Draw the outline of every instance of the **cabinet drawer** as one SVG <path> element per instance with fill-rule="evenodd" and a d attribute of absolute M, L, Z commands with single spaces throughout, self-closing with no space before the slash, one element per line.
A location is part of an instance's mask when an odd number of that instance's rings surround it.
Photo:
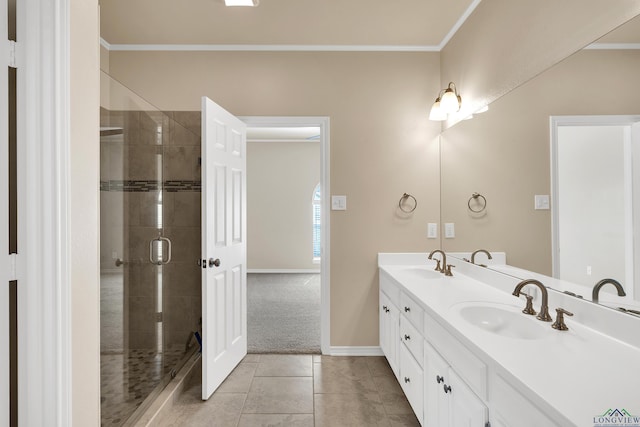
<path fill-rule="evenodd" d="M 400 339 L 406 346 L 413 355 L 418 363 L 422 366 L 423 359 L 424 339 L 414 326 L 408 321 L 403 314 L 400 318 Z"/>
<path fill-rule="evenodd" d="M 434 319 L 430 315 L 424 314 L 424 328 L 425 332 L 424 336 L 451 366 L 480 398 L 487 401 L 487 366 L 478 358 L 474 355 L 461 343 L 447 331 Z"/>
<path fill-rule="evenodd" d="M 379 282 L 380 290 L 386 294 L 393 305 L 399 306 L 400 300 L 400 289 L 391 279 L 386 276 L 386 273 L 380 272 L 380 278 Z"/>
<path fill-rule="evenodd" d="M 400 349 L 400 383 L 403 390 L 421 425 L 423 421 L 424 391 L 423 386 L 423 371 L 405 346 L 401 344 Z"/>
<path fill-rule="evenodd" d="M 400 296 L 400 303 L 399 308 L 401 312 L 413 325 L 417 329 L 420 334 L 423 334 L 424 320 L 424 313 L 422 307 L 406 294 L 403 291 Z"/>

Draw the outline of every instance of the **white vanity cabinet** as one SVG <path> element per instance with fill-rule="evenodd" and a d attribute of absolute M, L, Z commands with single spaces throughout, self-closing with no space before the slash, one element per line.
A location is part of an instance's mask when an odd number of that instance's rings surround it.
<path fill-rule="evenodd" d="M 422 333 L 424 313 L 422 307 L 409 296 L 405 293 L 401 291 L 400 298 L 400 307 L 399 338 L 401 343 L 400 348 L 400 376 L 399 380 L 404 392 L 420 423 L 423 423 L 424 390 L 423 381 L 424 377 L 423 362 L 424 337 Z"/>
<path fill-rule="evenodd" d="M 640 370 L 636 369 L 640 355 L 640 339 L 627 331 L 637 329 L 637 318 L 594 304 L 585 304 L 579 299 L 560 293 L 553 293 L 552 307 L 564 307 L 573 312 L 568 331 L 560 332 L 534 318 L 506 316 L 505 311 L 520 315 L 522 302 L 514 299 L 512 291 L 522 280 L 468 263 L 461 263 L 453 277 L 435 274 L 432 265 L 424 263 L 425 254 L 379 254 L 381 308 L 380 331 L 381 347 L 421 424 L 430 427 L 460 426 L 469 427 L 549 427 L 587 426 L 594 421 L 594 416 L 615 405 L 637 413 L 639 409 L 634 386 L 640 383 Z M 603 360 L 609 360 L 607 367 L 611 375 L 584 375 Z"/>
<path fill-rule="evenodd" d="M 380 281 L 379 306 L 379 336 L 380 346 L 392 370 L 397 378 L 399 378 L 400 339 L 399 334 L 400 313 L 398 307 L 400 296 L 400 291 L 397 285 L 387 278 L 381 276 Z"/>
<path fill-rule="evenodd" d="M 464 426 L 485 426 L 488 421 L 488 408 L 475 394 L 431 345 L 425 341 L 424 348 L 424 395 L 425 399 L 424 416 L 424 425 L 429 427 Z"/>

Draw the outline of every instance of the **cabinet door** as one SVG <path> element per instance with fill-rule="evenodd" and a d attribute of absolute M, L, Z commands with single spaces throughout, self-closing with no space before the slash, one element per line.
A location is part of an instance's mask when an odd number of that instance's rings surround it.
<path fill-rule="evenodd" d="M 425 341 L 424 346 L 424 398 L 425 402 L 424 413 L 424 426 L 429 427 L 443 427 L 449 425 L 449 396 L 444 391 L 444 385 L 448 378 L 448 371 L 449 367 L 446 362 L 429 343 Z"/>
<path fill-rule="evenodd" d="M 388 335 L 388 329 L 389 325 L 387 313 L 389 303 L 388 299 L 384 293 L 380 291 L 379 296 L 379 343 L 382 351 L 388 359 L 389 348 Z"/>
<path fill-rule="evenodd" d="M 449 398 L 449 426 L 456 427 L 472 427 L 485 426 L 488 421 L 488 409 L 484 404 L 469 388 L 451 368 L 449 368 L 448 377 L 445 382 L 450 388 L 447 387 Z"/>
<path fill-rule="evenodd" d="M 424 392 L 423 378 L 424 380 L 423 370 L 414 358 L 406 346 L 403 344 L 400 345 L 400 384 L 416 416 L 422 425 L 423 420 Z"/>
<path fill-rule="evenodd" d="M 380 333 L 380 346 L 386 358 L 397 379 L 399 375 L 398 365 L 399 339 L 399 312 L 396 306 L 392 304 L 388 297 L 382 292 L 380 292 L 380 319 L 379 323 Z"/>
<path fill-rule="evenodd" d="M 400 337 L 399 333 L 400 329 L 400 316 L 398 308 L 394 305 L 390 304 L 388 314 L 387 312 L 389 323 L 388 332 L 389 350 L 391 357 L 389 363 L 396 377 L 399 378 L 399 367 Z"/>

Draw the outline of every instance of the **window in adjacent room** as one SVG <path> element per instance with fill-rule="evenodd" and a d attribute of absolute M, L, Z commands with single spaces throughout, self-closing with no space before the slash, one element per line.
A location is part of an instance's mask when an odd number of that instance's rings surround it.
<path fill-rule="evenodd" d="M 312 200 L 312 210 L 313 218 L 312 216 L 313 250 L 313 261 L 319 263 L 321 258 L 321 195 L 320 184 L 317 185 L 314 190 Z"/>

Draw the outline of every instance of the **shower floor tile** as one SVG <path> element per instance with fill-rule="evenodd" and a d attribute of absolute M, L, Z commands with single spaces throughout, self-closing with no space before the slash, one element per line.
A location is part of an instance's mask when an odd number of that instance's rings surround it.
<path fill-rule="evenodd" d="M 184 349 L 176 349 L 159 353 L 153 350 L 143 349 L 139 350 L 129 350 L 125 352 L 101 353 L 101 420 L 102 426 L 122 426 L 168 373 L 177 365 L 184 355 Z"/>

